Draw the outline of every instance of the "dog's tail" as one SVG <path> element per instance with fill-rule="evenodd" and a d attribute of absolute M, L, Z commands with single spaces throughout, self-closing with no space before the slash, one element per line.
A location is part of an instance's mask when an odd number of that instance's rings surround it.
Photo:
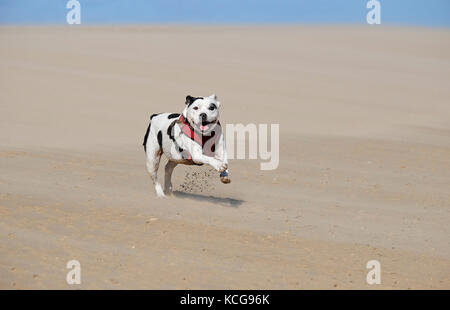
<path fill-rule="evenodd" d="M 159 114 L 155 114 L 151 115 L 149 124 L 147 130 L 145 134 L 143 144 L 144 150 L 146 153 L 146 146 L 148 138 L 149 132 L 150 132 L 151 122 L 152 118 L 158 115 Z"/>

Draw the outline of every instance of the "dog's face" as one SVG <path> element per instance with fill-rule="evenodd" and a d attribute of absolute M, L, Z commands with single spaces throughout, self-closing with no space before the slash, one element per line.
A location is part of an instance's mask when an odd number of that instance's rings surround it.
<path fill-rule="evenodd" d="M 186 96 L 186 106 L 183 112 L 183 114 L 188 121 L 191 125 L 195 129 L 203 133 L 207 133 L 211 131 L 215 126 L 218 121 L 219 117 L 219 108 L 220 104 L 215 94 L 208 97 L 198 97 Z"/>

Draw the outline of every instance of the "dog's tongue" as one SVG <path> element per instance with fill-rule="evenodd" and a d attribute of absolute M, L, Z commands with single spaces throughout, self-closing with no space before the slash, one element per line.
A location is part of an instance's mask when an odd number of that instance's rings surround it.
<path fill-rule="evenodd" d="M 204 131 L 208 129 L 208 125 L 201 125 L 200 128 L 203 132 Z"/>

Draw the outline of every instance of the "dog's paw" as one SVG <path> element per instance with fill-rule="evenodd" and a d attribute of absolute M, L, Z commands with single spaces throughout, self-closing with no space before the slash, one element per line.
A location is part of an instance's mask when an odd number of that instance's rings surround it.
<path fill-rule="evenodd" d="M 222 183 L 227 184 L 231 182 L 230 178 L 229 177 L 228 170 L 224 170 L 224 171 L 220 173 L 220 179 Z"/>
<path fill-rule="evenodd" d="M 163 193 L 158 193 L 156 194 L 157 198 L 166 198 L 167 196 Z"/>
<path fill-rule="evenodd" d="M 221 182 L 225 184 L 229 184 L 231 181 L 229 177 L 227 176 L 222 176 L 224 177 L 220 177 Z"/>
<path fill-rule="evenodd" d="M 165 195 L 163 190 L 161 186 L 159 184 L 155 186 L 156 194 L 157 198 L 163 198 L 167 196 Z"/>
<path fill-rule="evenodd" d="M 173 190 L 172 186 L 168 187 L 165 187 L 164 191 L 165 195 L 169 196 L 172 195 L 173 191 Z"/>

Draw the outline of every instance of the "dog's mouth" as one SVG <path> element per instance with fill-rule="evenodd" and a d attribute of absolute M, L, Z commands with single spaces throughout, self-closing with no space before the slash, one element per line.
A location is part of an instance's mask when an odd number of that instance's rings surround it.
<path fill-rule="evenodd" d="M 216 121 L 212 121 L 208 122 L 206 121 L 202 121 L 199 127 L 201 131 L 204 131 L 208 130 L 211 126 L 211 125 L 216 123 Z"/>

